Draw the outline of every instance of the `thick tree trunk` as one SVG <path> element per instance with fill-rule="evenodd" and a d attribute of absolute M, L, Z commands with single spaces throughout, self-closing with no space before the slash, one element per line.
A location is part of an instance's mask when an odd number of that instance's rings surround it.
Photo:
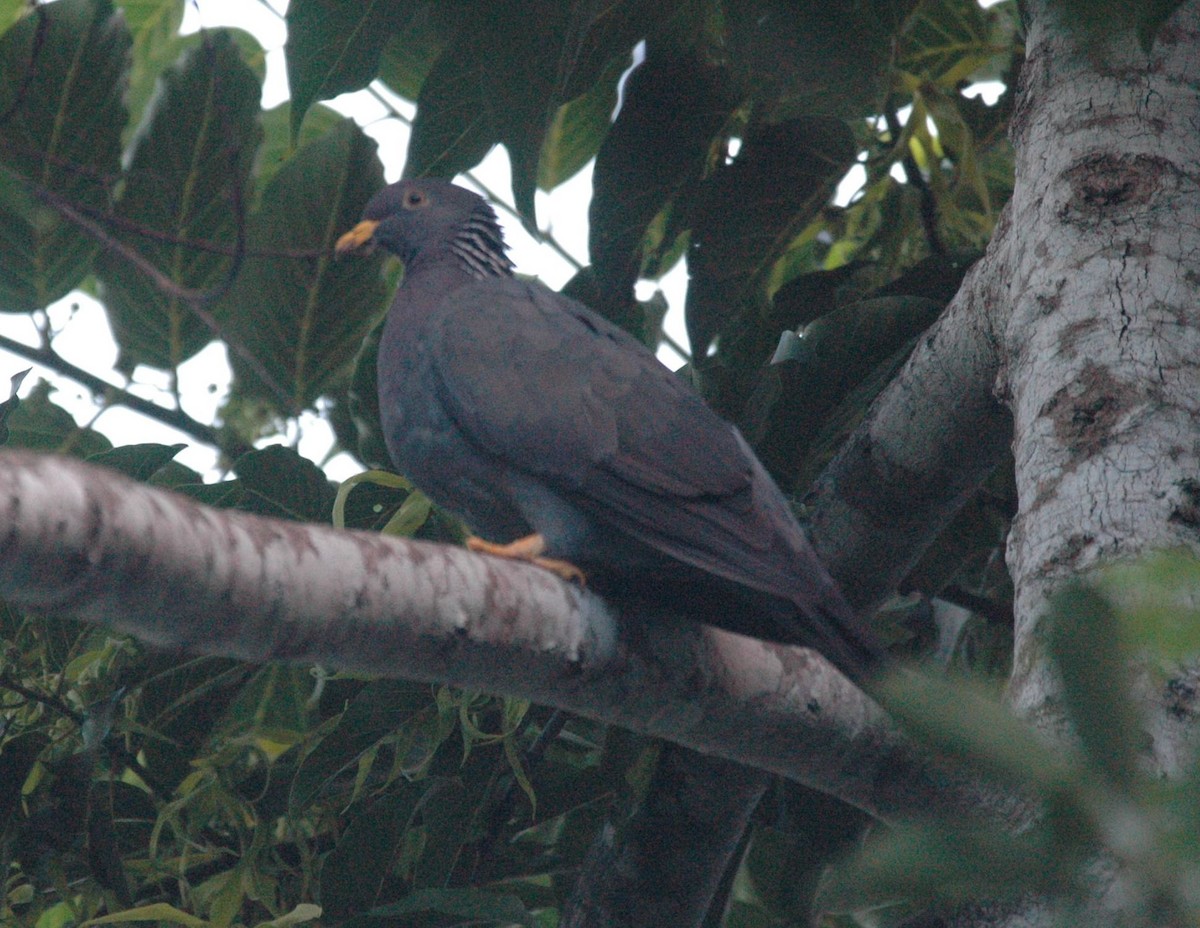
<path fill-rule="evenodd" d="M 1192 1 L 1171 17 L 1148 58 L 1131 30 L 1091 46 L 1063 25 L 1061 5 L 1043 0 L 1030 4 L 1028 56 L 1012 131 L 1016 154 L 1016 186 L 1002 242 L 1009 274 L 1007 301 L 993 320 L 1005 362 L 998 388 L 1013 410 L 1020 509 L 1009 541 L 1008 558 L 1016 592 L 1016 643 L 1010 695 L 1014 705 L 1048 732 L 1060 732 L 1062 721 L 1039 632 L 1048 597 L 1064 581 L 1099 565 L 1174 546 L 1200 550 L 1196 509 L 1200 446 L 1200 279 L 1194 271 L 1200 250 L 1200 178 L 1197 173 L 1197 129 L 1200 118 L 1200 5 Z M 1181 738 L 1193 725 L 1191 706 L 1181 714 L 1177 696 L 1159 692 L 1146 705 L 1155 739 L 1150 759 L 1163 773 L 1178 769 Z"/>
<path fill-rule="evenodd" d="M 1016 476 L 1021 502 L 1006 552 L 1015 587 L 1015 655 L 1009 694 L 1013 706 L 1052 739 L 1071 738 L 1045 645 L 1047 602 L 1058 588 L 1091 569 L 1167 547 L 1199 550 L 1196 477 L 1200 463 L 1200 278 L 1194 271 L 1200 250 L 1200 180 L 1197 169 L 1197 129 L 1200 121 L 1200 3 L 1188 2 L 1170 18 L 1148 56 L 1131 27 L 1121 32 L 1106 22 L 1103 40 L 1090 38 L 1067 21 L 1061 2 L 1029 2 L 1027 56 L 1012 128 L 1016 157 L 1016 188 L 987 260 L 1006 270 L 1005 297 L 990 308 L 1002 364 L 996 390 L 1013 411 Z M 1165 777 L 1179 772 L 1196 737 L 1196 674 L 1182 670 L 1167 686 L 1142 686 L 1147 766 Z M 1091 925 L 1120 924 L 1123 893 L 1120 867 L 1098 864 Z M 1049 925 L 1054 913 L 1033 904 L 1014 913 L 963 912 L 962 925 Z"/>

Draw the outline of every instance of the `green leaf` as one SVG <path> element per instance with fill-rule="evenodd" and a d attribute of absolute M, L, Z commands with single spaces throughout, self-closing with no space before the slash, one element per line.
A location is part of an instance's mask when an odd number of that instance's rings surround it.
<path fill-rule="evenodd" d="M 333 523 L 335 527 L 342 528 L 348 527 L 346 520 L 346 505 L 350 495 L 356 487 L 365 484 L 377 486 L 385 489 L 405 491 L 405 495 L 412 490 L 412 483 L 403 477 L 383 470 L 372 470 L 349 477 L 339 485 L 333 508 Z"/>
<path fill-rule="evenodd" d="M 397 869 L 406 849 L 403 839 L 418 809 L 419 801 L 434 781 L 427 780 L 419 783 L 401 781 L 391 792 L 358 811 L 342 833 L 341 838 L 325 858 L 320 873 L 320 898 L 328 915 L 334 917 L 362 912 L 402 896 L 403 890 Z"/>
<path fill-rule="evenodd" d="M 453 779 L 440 779 L 423 797 L 421 804 L 424 838 L 422 850 L 413 872 L 413 885 L 417 888 L 445 886 L 449 881 L 463 848 L 470 835 L 473 797 L 467 795 L 461 783 Z"/>
<path fill-rule="evenodd" d="M 1049 744 L 998 702 L 964 683 L 935 678 L 915 673 L 902 673 L 889 678 L 880 688 L 881 704 L 914 736 L 929 744 L 948 760 L 953 760 L 1003 782 L 1040 788 L 1048 792 L 1060 791 L 1076 777 L 1076 757 L 1070 752 Z"/>
<path fill-rule="evenodd" d="M 87 816 L 87 857 L 89 872 L 99 885 L 110 891 L 122 905 L 131 905 L 132 901 L 129 883 L 123 864 L 116 836 L 113 802 L 113 790 L 110 784 L 94 781 L 89 790 Z"/>
<path fill-rule="evenodd" d="M 424 5 L 416 0 L 372 0 L 359 4 L 318 0 L 292 0 L 287 9 L 288 40 L 285 47 L 291 100 L 291 131 L 293 139 L 297 137 L 305 115 L 314 102 L 365 87 L 375 77 L 383 48 L 393 33 L 402 27 Z"/>
<path fill-rule="evenodd" d="M 0 445 L 7 444 L 9 437 L 8 419 L 20 402 L 18 391 L 25 378 L 30 372 L 30 367 L 13 375 L 10 379 L 11 389 L 9 397 L 0 403 Z"/>
<path fill-rule="evenodd" d="M 182 661 L 157 654 L 151 656 L 138 668 L 139 696 L 139 721 L 154 733 L 140 746 L 148 767 L 169 792 L 195 770 L 192 761 L 207 754 L 206 746 L 218 735 L 229 708 L 257 667 L 226 659 L 198 658 Z"/>
<path fill-rule="evenodd" d="M 1110 39 L 1122 40 L 1128 32 L 1134 31 L 1142 48 L 1148 55 L 1163 24 L 1182 5 L 1182 0 L 1065 0 L 1063 6 L 1066 11 L 1065 22 L 1078 32 L 1092 53 L 1102 52 L 1104 43 Z"/>
<path fill-rule="evenodd" d="M 321 907 L 311 903 L 300 903 L 289 912 L 277 918 L 257 923 L 253 928 L 291 928 L 291 926 L 302 924 L 315 920 L 321 916 L 322 912 Z"/>
<path fill-rule="evenodd" d="M 856 157 L 856 144 L 847 126 L 839 119 L 812 117 L 781 123 L 755 126 L 746 134 L 736 160 L 719 166 L 700 186 L 692 205 L 692 234 L 687 267 L 691 276 L 686 306 L 688 332 L 694 357 L 703 358 L 712 340 L 749 300 L 751 293 L 764 292 L 767 272 L 799 232 L 817 216 Z"/>
<path fill-rule="evenodd" d="M 629 0 L 603 4 L 581 3 L 565 4 L 551 0 L 502 0 L 489 4 L 461 6 L 457 33 L 438 58 L 421 85 L 405 171 L 407 176 L 429 175 L 451 177 L 474 166 L 496 144 L 504 144 L 510 157 L 515 205 L 529 226 L 534 224 L 534 197 L 547 138 L 563 104 L 592 90 L 597 83 L 610 85 L 627 63 L 630 50 L 655 22 L 670 15 L 678 3 L 650 5 Z M 572 116 L 592 127 L 577 138 L 578 149 L 562 152 L 565 164 L 573 164 L 596 144 L 597 116 L 607 91 L 601 89 L 598 97 L 585 103 Z M 551 152 L 562 148 L 562 138 L 551 142 Z M 563 177 L 561 165 L 553 175 Z M 621 67 L 609 68 L 615 58 Z"/>
<path fill-rule="evenodd" d="M 370 682 L 357 693 L 329 731 L 305 756 L 291 785 L 288 803 L 289 814 L 299 815 L 315 801 L 324 796 L 337 796 L 333 789 L 338 782 L 353 779 L 353 774 L 361 759 L 378 746 L 380 742 L 395 735 L 398 724 L 431 705 L 428 687 L 406 681 L 378 680 Z"/>
<path fill-rule="evenodd" d="M 336 496 L 336 492 L 326 476 L 316 465 L 293 450 L 280 444 L 249 452 L 238 459 L 235 466 L 244 495 L 240 508 L 265 515 L 302 521 L 324 523 L 329 521 Z"/>
<path fill-rule="evenodd" d="M 239 692 L 229 707 L 222 729 L 224 735 L 237 735 L 243 732 L 263 736 L 284 744 L 293 744 L 309 729 L 310 701 L 314 685 L 314 678 L 308 668 L 273 663 L 260 668 Z"/>
<path fill-rule="evenodd" d="M 219 311 L 227 338 L 241 348 L 230 352 L 238 392 L 269 400 L 292 414 L 313 403 L 319 396 L 349 376 L 351 364 L 362 341 L 382 313 L 387 295 L 379 257 L 336 260 L 332 249 L 338 237 L 357 222 L 368 199 L 383 184 L 382 171 L 372 143 L 350 120 L 344 120 L 333 130 L 299 150 L 272 178 L 250 223 L 249 245 L 253 252 Z M 279 396 L 242 354 L 252 355 L 283 394 Z"/>
<path fill-rule="evenodd" d="M 390 39 L 384 49 L 379 66 L 378 77 L 395 93 L 410 100 L 416 100 L 429 72 L 456 31 L 455 8 L 448 4 L 431 4 L 423 4 Z"/>
<path fill-rule="evenodd" d="M 9 823 L 15 821 L 18 814 L 22 789 L 35 764 L 50 743 L 47 735 L 40 731 L 33 730 L 6 737 L 0 745 L 0 822 Z"/>
<path fill-rule="evenodd" d="M 589 251 L 603 304 L 592 307 L 640 336 L 642 316 L 633 303 L 633 285 L 639 275 L 644 257 L 643 240 L 653 220 L 689 178 L 695 179 L 707 170 L 713 141 L 734 108 L 724 73 L 689 55 L 652 54 L 625 80 L 623 106 L 596 156 L 593 178 L 594 195 L 589 208 Z"/>
<path fill-rule="evenodd" d="M 617 93 L 619 78 L 632 64 L 631 51 L 638 42 L 652 36 L 672 19 L 683 4 L 676 0 L 648 4 L 637 0 L 616 0 L 612 2 L 577 2 L 570 4 L 556 80 L 559 93 L 550 103 L 558 105 L 547 128 L 539 162 L 538 187 L 548 191 L 573 175 L 595 156 L 610 128 L 618 100 Z"/>
<path fill-rule="evenodd" d="M 502 925 L 518 924 L 534 928 L 536 924 L 533 917 L 516 896 L 498 894 L 476 889 L 424 889 L 411 893 L 401 901 L 375 909 L 371 915 L 387 918 L 429 912 L 452 916 L 478 923 Z M 353 921 L 346 926 L 354 925 Z"/>
<path fill-rule="evenodd" d="M 28 0 L 0 0 L 0 36 L 21 18 L 31 10 Z"/>
<path fill-rule="evenodd" d="M 1200 610 L 1193 604 L 1193 591 L 1200 586 L 1200 561 L 1187 550 L 1158 552 L 1129 563 L 1119 563 L 1102 569 L 1095 577 L 1096 585 L 1110 601 L 1118 606 L 1122 617 L 1122 629 L 1132 650 L 1158 658 L 1161 664 L 1175 670 L 1174 665 L 1200 653 Z M 1200 482 L 1184 481 L 1180 489 L 1188 505 L 1193 505 L 1200 496 Z"/>
<path fill-rule="evenodd" d="M 183 18 L 184 0 L 116 0 L 118 8 L 122 11 L 133 42 L 133 50 L 126 103 L 129 111 L 130 121 L 125 130 L 125 140 L 142 121 L 144 112 L 154 93 L 161 73 L 178 58 L 184 50 L 200 41 L 198 36 L 180 37 L 178 33 Z"/>
<path fill-rule="evenodd" d="M 51 384 L 40 380 L 24 400 L 11 412 L 7 420 L 9 432 L 7 446 L 39 451 L 71 454 L 83 458 L 111 449 L 111 442 L 97 431 L 79 427 L 70 413 L 50 401 Z"/>
<path fill-rule="evenodd" d="M 546 131 L 562 98 L 558 78 L 566 8 L 554 0 L 499 0 L 493 4 L 464 6 L 457 35 L 436 61 L 422 85 L 405 168 L 406 176 L 451 176 L 475 166 L 495 144 L 504 144 L 510 157 L 515 205 L 528 223 L 534 223 L 534 199 L 540 155 Z"/>
<path fill-rule="evenodd" d="M 114 211 L 124 227 L 118 238 L 152 264 L 175 287 L 196 293 L 221 287 L 236 267 L 233 255 L 240 223 L 246 223 L 249 171 L 261 134 L 257 124 L 261 88 L 227 32 L 212 32 L 161 78 L 160 88 L 134 143 L 125 187 Z M 164 290 L 123 256 L 107 250 L 97 262 L 103 296 L 121 353 L 119 366 L 126 371 L 140 363 L 171 370 L 208 343 L 215 335 L 196 313 L 195 300 Z"/>
<path fill-rule="evenodd" d="M 412 537 L 423 526 L 430 516 L 432 504 L 428 497 L 418 490 L 414 489 L 408 496 L 394 515 L 381 530 L 383 534 L 395 536 Z"/>
<path fill-rule="evenodd" d="M 122 446 L 87 457 L 88 462 L 113 469 L 139 481 L 147 481 L 171 462 L 174 457 L 188 446 L 184 444 L 167 445 L 155 443 L 142 443 Z"/>
<path fill-rule="evenodd" d="M 188 482 L 170 487 L 174 492 L 179 492 L 200 503 L 217 508 L 240 508 L 245 492 L 241 481 L 236 479 L 207 484 L 196 482 Z"/>
<path fill-rule="evenodd" d="M 346 118 L 328 106 L 318 105 L 310 108 L 297 139 L 293 141 L 290 126 L 291 111 L 288 103 L 260 112 L 260 124 L 263 130 L 263 141 L 257 152 L 252 174 L 258 184 L 265 184 L 293 157 L 298 149 L 317 140 L 340 125 Z"/>
<path fill-rule="evenodd" d="M 1124 639 L 1124 628 L 1108 600 L 1097 592 L 1081 585 L 1071 584 L 1053 597 L 1047 618 L 1050 653 L 1062 680 L 1062 697 L 1073 727 L 1093 768 L 1103 773 L 1113 785 L 1122 790 L 1130 790 L 1140 779 L 1138 767 L 1144 737 L 1129 673 L 1132 654 Z"/>
<path fill-rule="evenodd" d="M 48 191 L 78 211 L 105 210 L 120 170 L 120 134 L 127 117 L 121 97 L 128 68 L 129 33 L 108 0 L 62 0 L 39 7 L 0 37 L 0 153 L 0 160 L 37 194 Z M 44 307 L 66 294 L 84 278 L 99 247 L 94 238 L 46 204 L 30 216 L 0 201 L 0 310 L 23 313 Z"/>
<path fill-rule="evenodd" d="M 1013 21 L 1006 13 L 957 0 L 928 0 L 919 4 L 901 34 L 898 65 L 913 75 L 916 81 L 936 83 L 947 90 L 955 90 L 969 79 L 981 79 L 985 70 L 988 76 L 996 77 L 1006 68 L 1015 48 L 1012 35 L 1004 29 Z"/>
<path fill-rule="evenodd" d="M 980 899 L 1003 900 L 1058 887 L 1067 877 L 1066 859 L 1040 828 L 1016 837 L 988 823 L 933 820 L 896 825 L 875 834 L 864 849 L 849 865 L 833 869 L 818 891 L 816 904 L 819 910 L 842 912 L 906 901 L 919 907 L 935 903 L 959 903 Z"/>
<path fill-rule="evenodd" d="M 755 99 L 757 119 L 780 121 L 806 115 L 825 114 L 847 118 L 877 113 L 888 89 L 895 32 L 919 0 L 829 0 L 823 3 L 796 4 L 787 0 L 747 0 L 725 7 L 727 25 L 726 40 L 730 69 L 739 79 L 745 91 Z"/>
<path fill-rule="evenodd" d="M 911 349 L 912 340 L 935 321 L 943 305 L 925 298 L 888 296 L 854 302 L 823 315 L 806 327 L 802 338 L 786 332 L 772 365 L 762 373 L 761 389 L 775 397 L 762 414 L 757 428 L 745 428 L 765 466 L 787 487 L 801 475 L 802 486 L 827 459 L 813 456 L 829 447 L 836 448 Z M 837 282 L 821 275 L 808 290 L 818 307 L 818 288 Z M 844 410 L 849 416 L 832 415 L 833 411 L 859 391 L 855 402 Z M 824 442 L 824 429 L 833 429 L 829 443 Z"/>
<path fill-rule="evenodd" d="M 137 922 L 160 922 L 173 925 L 180 925 L 186 928 L 208 928 L 209 923 L 202 919 L 192 915 L 166 903 L 153 903 L 85 921 L 79 928 L 86 928 L 91 925 L 122 924 Z"/>
<path fill-rule="evenodd" d="M 620 58 L 615 58 L 589 91 L 558 108 L 546 132 L 539 163 L 538 188 L 548 191 L 567 180 L 581 169 L 595 156 L 611 125 L 611 116 L 617 105 L 617 82 L 628 63 Z"/>
<path fill-rule="evenodd" d="M 1136 29 L 1140 45 L 1145 53 L 1149 55 L 1153 48 L 1155 41 L 1166 22 L 1179 8 L 1183 6 L 1184 0 L 1150 0 L 1138 5 L 1138 14 L 1136 20 Z"/>

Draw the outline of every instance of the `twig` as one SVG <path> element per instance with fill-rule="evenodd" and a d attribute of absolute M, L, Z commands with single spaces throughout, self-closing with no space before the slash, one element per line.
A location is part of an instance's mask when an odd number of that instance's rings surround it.
<path fill-rule="evenodd" d="M 73 709 L 57 696 L 32 690 L 6 676 L 0 678 L 0 688 L 14 693 L 28 701 L 40 704 L 71 720 L 77 725 L 82 725 L 84 721 L 84 716 Z"/>
<path fill-rule="evenodd" d="M 237 355 L 244 361 L 289 412 L 293 409 L 292 399 L 270 374 L 260 360 L 237 340 L 226 337 L 222 327 L 212 314 L 205 309 L 202 304 L 218 299 L 232 283 L 232 276 L 227 275 L 224 282 L 211 290 L 204 291 L 181 287 L 168 277 L 137 251 L 112 236 L 95 221 L 84 215 L 65 198 L 47 188 L 31 184 L 35 196 L 52 207 L 61 215 L 89 234 L 92 238 L 148 276 L 158 289 L 167 296 L 183 301 L 196 316 L 202 322 Z M 239 259 L 235 254 L 233 271 Z"/>
<path fill-rule="evenodd" d="M 188 239 L 149 228 L 126 218 L 79 203 L 73 203 L 74 208 L 80 213 L 99 222 L 136 236 L 196 251 L 231 257 L 236 256 L 236 247 L 195 239 Z M 317 248 L 295 249 L 247 248 L 243 249 L 245 257 L 263 257 L 307 260 L 321 257 L 323 251 Z"/>
<path fill-rule="evenodd" d="M 686 363 L 691 363 L 692 359 L 690 352 L 668 334 L 665 329 L 660 327 L 659 336 L 660 343 L 664 344 L 678 355 Z"/>
<path fill-rule="evenodd" d="M 40 364 L 79 383 L 96 395 L 111 399 L 152 419 L 177 430 L 200 442 L 217 448 L 231 457 L 237 457 L 249 450 L 249 446 L 237 440 L 232 440 L 217 429 L 193 418 L 181 409 L 170 409 L 134 394 L 70 363 L 48 347 L 33 347 L 0 334 L 0 347 L 27 360 Z"/>
<path fill-rule="evenodd" d="M 944 255 L 947 249 L 941 239 L 937 223 L 938 204 L 935 196 L 904 139 L 903 128 L 900 123 L 892 100 L 889 98 L 884 107 L 884 116 L 893 143 L 901 152 L 901 162 L 910 183 L 917 190 L 919 197 L 919 211 L 923 229 L 928 246 L 934 255 Z"/>

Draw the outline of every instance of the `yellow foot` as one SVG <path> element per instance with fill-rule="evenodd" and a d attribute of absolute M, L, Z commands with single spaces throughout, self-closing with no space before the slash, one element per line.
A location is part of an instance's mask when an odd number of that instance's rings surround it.
<path fill-rule="evenodd" d="M 565 581 L 578 583 L 581 587 L 586 585 L 586 577 L 582 570 L 568 561 L 542 556 L 546 549 L 545 539 L 541 534 L 535 533 L 518 539 L 508 544 L 499 544 L 490 542 L 475 536 L 469 536 L 464 543 L 469 550 L 501 557 L 526 561 L 550 571 Z"/>

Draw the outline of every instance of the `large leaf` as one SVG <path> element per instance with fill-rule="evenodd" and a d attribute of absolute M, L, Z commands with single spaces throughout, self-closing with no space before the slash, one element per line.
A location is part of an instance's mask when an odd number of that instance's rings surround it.
<path fill-rule="evenodd" d="M 233 270 L 238 227 L 246 222 L 248 176 L 261 133 L 258 124 L 260 86 L 228 33 L 213 32 L 161 78 L 159 90 L 135 142 L 123 192 L 114 210 L 122 222 L 121 241 L 138 252 L 177 288 L 198 293 L 218 287 Z M 171 370 L 204 346 L 215 336 L 195 312 L 194 301 L 177 293 L 169 293 L 122 255 L 109 251 L 101 256 L 98 267 L 104 299 L 121 353 L 119 366 L 129 371 L 138 363 Z"/>
<path fill-rule="evenodd" d="M 843 122 L 834 118 L 812 117 L 756 127 L 746 134 L 737 159 L 718 168 L 701 186 L 693 208 L 691 246 L 687 263 L 691 277 L 686 306 L 688 332 L 694 357 L 704 357 L 710 343 L 726 321 L 736 316 L 752 291 L 762 292 L 765 274 L 795 236 L 823 209 L 840 179 L 855 159 L 856 150 L 852 134 Z"/>
<path fill-rule="evenodd" d="M 758 117 L 777 121 L 815 114 L 848 116 L 876 113 L 889 87 L 889 68 L 896 31 L 918 0 L 829 0 L 823 3 L 801 3 L 794 0 L 746 0 L 725 6 L 730 69 L 739 77 L 747 93 L 756 100 Z"/>
<path fill-rule="evenodd" d="M 907 356 L 914 339 L 936 319 L 942 305 L 922 297 L 893 297 L 872 298 L 840 308 L 806 327 L 803 338 L 792 342 L 792 351 L 780 354 L 765 376 L 778 377 L 778 396 L 763 425 L 757 450 L 764 462 L 782 484 L 790 487 L 799 474 L 804 487 L 865 413 L 868 406 Z"/>
<path fill-rule="evenodd" d="M 110 189 L 119 172 L 120 134 L 127 116 L 121 96 L 128 67 L 129 33 L 108 0 L 64 0 L 40 7 L 0 37 L 0 185 L 27 183 L 35 191 L 47 190 L 78 210 L 103 210 L 108 206 Z M 48 206 L 14 210 L 11 198 L 0 199 L 0 310 L 24 312 L 43 307 L 69 292 L 86 275 L 99 246 L 94 238 Z"/>
<path fill-rule="evenodd" d="M 378 259 L 335 260 L 333 246 L 339 236 L 357 222 L 368 199 L 383 183 L 382 170 L 372 142 L 349 120 L 299 151 L 271 180 L 250 223 L 249 246 L 252 252 L 220 312 L 227 337 L 237 345 L 230 355 L 240 392 L 267 399 L 291 414 L 309 405 L 337 381 L 345 377 L 362 340 L 382 312 L 387 294 Z M 247 354 L 257 360 L 254 365 L 245 360 Z"/>
<path fill-rule="evenodd" d="M 371 914 L 387 921 L 371 921 L 368 915 L 346 923 L 347 928 L 364 928 L 371 924 L 391 924 L 396 917 L 413 916 L 423 913 L 434 913 L 455 919 L 450 924 L 494 925 L 501 926 L 518 925 L 531 928 L 541 923 L 525 907 L 517 895 L 501 894 L 473 888 L 456 888 L 452 889 L 420 889 L 405 897 L 402 901 L 379 907 Z"/>
<path fill-rule="evenodd" d="M 556 78 L 565 9 L 555 0 L 507 1 L 464 8 L 469 17 L 462 22 L 457 36 L 437 60 L 422 86 L 405 169 L 408 176 L 434 175 L 448 177 L 474 166 L 496 144 L 506 144 L 511 159 L 514 196 L 519 210 L 531 220 L 538 159 L 545 130 L 557 106 Z"/>
<path fill-rule="evenodd" d="M 397 866 L 406 850 L 403 839 L 426 791 L 434 785 L 434 781 L 403 784 L 363 809 L 346 827 L 335 847 L 326 855 L 320 873 L 321 903 L 330 916 L 342 916 L 365 911 L 379 904 L 395 900 L 404 893 Z"/>
<path fill-rule="evenodd" d="M 634 305 L 632 289 L 643 264 L 643 239 L 652 221 L 689 178 L 696 178 L 708 169 L 713 139 L 729 117 L 736 102 L 729 94 L 725 73 L 689 55 L 652 54 L 625 80 L 623 105 L 596 158 L 593 179 L 594 194 L 589 209 L 589 248 L 603 304 L 594 307 L 619 323 L 636 330 L 642 323 Z"/>
<path fill-rule="evenodd" d="M 341 124 L 344 117 L 328 106 L 320 105 L 310 108 L 298 136 L 293 138 L 290 127 L 290 105 L 282 104 L 271 109 L 261 111 L 260 124 L 263 130 L 263 141 L 258 150 L 252 173 L 257 184 L 265 184 L 301 148 L 318 139 Z"/>
<path fill-rule="evenodd" d="M 968 79 L 998 78 L 1006 68 L 1014 50 L 1013 18 L 1004 12 L 954 0 L 930 0 L 919 5 L 902 32 L 898 65 L 924 81 L 935 81 L 944 88 L 953 89 Z"/>
<path fill-rule="evenodd" d="M 430 707 L 431 701 L 428 687 L 399 680 L 378 680 L 370 683 L 358 692 L 325 736 L 308 751 L 291 785 L 289 799 L 289 815 L 298 816 L 323 794 L 330 793 L 339 780 L 353 780 L 355 771 L 364 755 L 371 751 L 384 739 L 395 735 L 398 725 L 418 711 Z"/>
<path fill-rule="evenodd" d="M 379 63 L 378 77 L 396 93 L 411 100 L 416 100 L 427 75 L 456 31 L 455 8 L 448 4 L 425 3 L 393 35 L 385 47 Z"/>
<path fill-rule="evenodd" d="M 128 90 L 125 98 L 130 116 L 130 124 L 126 130 L 126 142 L 132 129 L 141 123 L 143 114 L 156 88 L 160 73 L 176 60 L 185 46 L 195 44 L 197 36 L 182 37 L 178 34 L 184 11 L 184 0 L 116 0 L 133 39 L 133 51 Z"/>
<path fill-rule="evenodd" d="M 46 381 L 39 381 L 27 396 L 12 410 L 7 419 L 8 435 L 6 444 L 10 447 L 24 448 L 45 452 L 65 453 L 86 457 L 112 449 L 111 442 L 97 431 L 79 426 L 69 412 L 49 400 L 51 387 Z"/>
<path fill-rule="evenodd" d="M 141 443 L 120 446 L 107 451 L 92 455 L 88 459 L 89 463 L 106 466 L 139 481 L 148 481 L 169 464 L 178 453 L 188 446 L 184 444 L 167 445 L 155 443 Z"/>
<path fill-rule="evenodd" d="M 674 3 L 653 9 L 635 2 L 599 3 L 589 0 L 566 4 L 552 0 L 505 0 L 496 3 L 465 6 L 457 35 L 440 56 L 421 87 L 406 168 L 408 176 L 452 176 L 475 165 L 495 144 L 504 144 L 510 156 L 515 204 L 527 221 L 533 222 L 535 189 L 546 135 L 562 104 L 592 89 L 599 79 L 613 85 L 619 72 L 607 68 L 614 58 L 625 60 L 634 44 L 658 18 L 673 9 Z"/>
<path fill-rule="evenodd" d="M 25 14 L 29 12 L 28 0 L 0 0 L 0 34 L 2 34 Z"/>
<path fill-rule="evenodd" d="M 1058 592 L 1051 601 L 1048 619 L 1048 645 L 1062 683 L 1061 700 L 1070 716 L 1072 727 L 1094 770 L 1102 772 L 1110 784 L 1122 790 L 1131 790 L 1140 778 L 1145 724 L 1136 709 L 1129 670 L 1133 656 L 1122 622 L 1107 598 L 1090 588 L 1075 583 Z"/>
<path fill-rule="evenodd" d="M 239 508 L 273 517 L 313 522 L 329 522 L 331 515 L 336 491 L 323 472 L 316 465 L 293 450 L 281 445 L 274 445 L 264 449 L 251 451 L 239 458 L 234 466 L 244 493 Z"/>
<path fill-rule="evenodd" d="M 375 77 L 383 50 L 393 32 L 403 27 L 425 4 L 417 0 L 372 0 L 356 4 L 327 0 L 293 0 L 287 11 L 288 38 L 286 48 L 288 76 L 291 93 L 291 129 L 293 137 L 297 136 L 305 114 L 314 102 L 364 87 Z"/>
<path fill-rule="evenodd" d="M 611 126 L 611 116 L 617 104 L 617 80 L 627 65 L 621 58 L 614 58 L 595 85 L 587 92 L 559 108 L 546 132 L 539 163 L 538 186 L 544 190 L 551 190 L 572 176 L 594 157 Z"/>

